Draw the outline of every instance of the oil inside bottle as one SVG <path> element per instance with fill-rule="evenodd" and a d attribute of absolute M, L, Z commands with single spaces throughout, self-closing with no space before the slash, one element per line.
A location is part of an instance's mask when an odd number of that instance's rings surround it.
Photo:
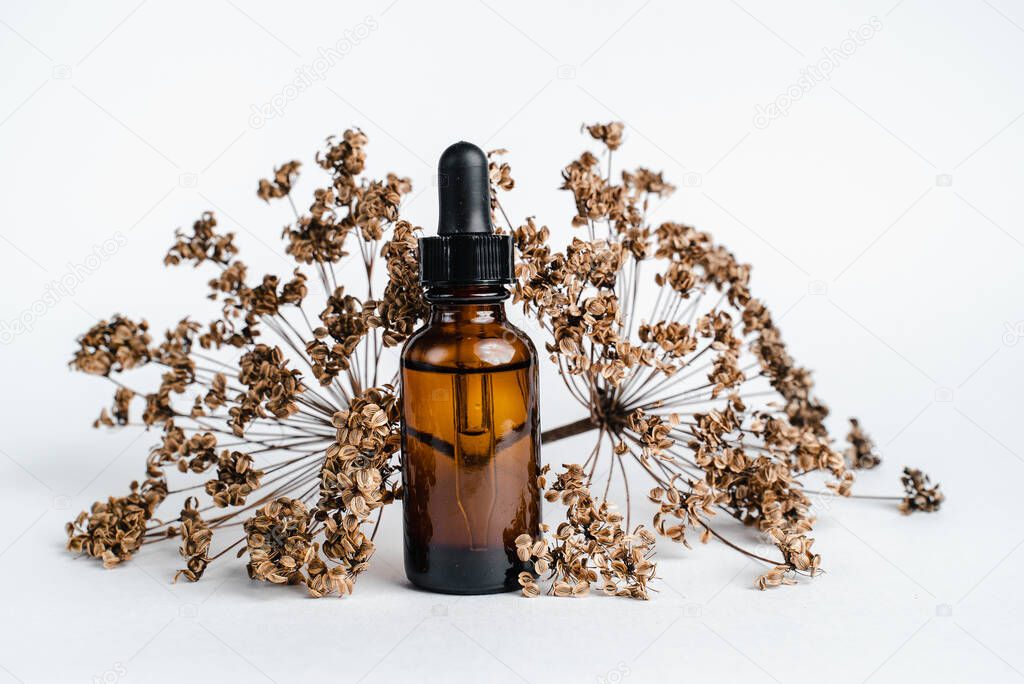
<path fill-rule="evenodd" d="M 404 452 L 407 574 L 419 585 L 442 591 L 473 593 L 514 589 L 523 566 L 514 553 L 514 539 L 522 533 L 536 534 L 540 515 L 536 480 L 538 473 L 533 435 L 537 420 L 530 399 L 534 369 L 527 367 L 489 372 L 452 373 L 449 369 L 402 368 L 404 396 L 419 395 L 432 399 L 418 408 L 407 403 Z"/>

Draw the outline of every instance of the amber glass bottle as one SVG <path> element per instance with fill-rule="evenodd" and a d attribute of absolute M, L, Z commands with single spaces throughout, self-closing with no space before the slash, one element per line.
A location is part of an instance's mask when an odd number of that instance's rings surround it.
<path fill-rule="evenodd" d="M 524 569 L 515 554 L 514 538 L 524 533 L 537 536 L 540 524 L 539 469 L 539 417 L 537 409 L 537 356 L 530 339 L 505 319 L 504 306 L 512 276 L 512 246 L 509 237 L 492 234 L 486 156 L 469 143 L 456 143 L 442 155 L 440 166 L 441 221 L 437 237 L 420 239 L 421 277 L 431 309 L 429 321 L 407 341 L 401 360 L 405 553 L 406 576 L 417 586 L 438 592 L 468 594 L 497 592 L 518 588 L 517 574 Z"/>

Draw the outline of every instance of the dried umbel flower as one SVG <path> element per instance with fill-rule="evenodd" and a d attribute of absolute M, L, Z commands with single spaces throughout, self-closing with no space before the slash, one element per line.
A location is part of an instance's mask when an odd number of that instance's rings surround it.
<path fill-rule="evenodd" d="M 580 468 L 581 486 L 590 487 L 603 453 L 611 455 L 605 492 L 617 473 L 624 480 L 629 514 L 629 484 L 623 462 L 631 459 L 653 482 L 654 530 L 686 545 L 686 529 L 700 529 L 702 541 L 714 537 L 773 568 L 757 582 L 763 588 L 792 582 L 794 574 L 816 575 L 822 558 L 811 550 L 813 515 L 801 479 L 813 472 L 823 472 L 833 493 L 849 496 L 854 478 L 846 462 L 859 469 L 878 463 L 870 440 L 854 419 L 847 456 L 834 449 L 824 422 L 829 410 L 814 395 L 810 373 L 792 360 L 767 307 L 750 293 L 750 269 L 704 232 L 677 222 L 648 223 L 650 204 L 675 190 L 659 173 L 642 168 L 612 176 L 611 156 L 623 143 L 624 125 L 614 122 L 583 127 L 590 136 L 604 145 L 607 164 L 587 150 L 562 170 L 563 188 L 573 195 L 575 211 L 571 224 L 582 232 L 560 252 L 550 245 L 551 231 L 529 219 L 519 227 L 507 224 L 520 252 L 515 300 L 549 335 L 546 348 L 571 393 L 588 414 L 584 419 L 544 432 L 545 443 L 595 429 L 598 443 Z M 721 511 L 756 528 L 778 549 L 778 558 L 764 558 L 726 539 L 711 523 Z M 572 593 L 581 577 L 570 574 L 558 591 Z M 500 177 L 492 163 L 492 190 L 501 190 Z M 535 593 L 533 582 L 524 583 L 526 593 Z M 653 302 L 652 308 L 640 310 L 641 302 Z"/>
<path fill-rule="evenodd" d="M 611 151 L 618 149 L 622 143 L 622 140 L 625 127 L 623 123 L 619 122 L 612 122 L 605 124 L 594 124 L 585 126 L 585 128 L 592 137 L 601 141 Z"/>
<path fill-rule="evenodd" d="M 180 553 L 186 560 L 186 567 L 175 574 L 175 581 L 180 575 L 193 582 L 201 578 L 211 559 L 208 554 L 213 537 L 213 533 L 208 524 L 203 518 L 198 508 L 199 503 L 197 498 L 189 497 L 186 501 L 180 515 L 181 524 L 179 530 L 181 541 Z"/>
<path fill-rule="evenodd" d="M 251 578 L 278 584 L 294 584 L 306 581 L 302 571 L 314 556 L 315 552 L 310 531 L 311 521 L 309 513 L 302 501 L 284 497 L 280 497 L 260 508 L 254 516 L 244 523 L 249 561 L 246 567 Z"/>
<path fill-rule="evenodd" d="M 871 469 L 880 464 L 881 458 L 874 452 L 874 443 L 862 429 L 857 418 L 850 418 L 851 429 L 846 438 L 850 445 L 845 454 L 848 461 L 855 469 Z"/>
<path fill-rule="evenodd" d="M 216 507 L 238 506 L 243 505 L 247 497 L 260 486 L 260 479 L 265 472 L 254 468 L 252 457 L 241 452 L 224 450 L 218 461 L 217 472 L 217 477 L 207 482 L 205 486 L 205 492 L 211 496 Z"/>
<path fill-rule="evenodd" d="M 776 565 L 766 572 L 756 578 L 755 585 L 762 590 L 772 587 L 795 584 L 796 580 L 792 578 L 790 572 L 791 568 L 787 565 Z"/>
<path fill-rule="evenodd" d="M 149 453 L 144 484 L 133 483 L 128 496 L 98 502 L 67 525 L 68 549 L 102 560 L 107 567 L 128 559 L 144 545 L 177 537 L 186 566 L 174 576 L 197 582 L 211 562 L 243 542 L 250 576 L 273 583 L 304 584 L 312 595 L 348 594 L 372 555 L 374 529 L 366 529 L 400 493 L 396 480 L 400 436 L 394 368 L 383 369 L 385 350 L 403 343 L 428 309 L 417 285 L 416 228 L 399 217 L 400 202 L 412 189 L 408 180 L 389 173 L 384 180 L 362 178 L 368 138 L 355 129 L 329 139 L 316 164 L 328 174 L 327 186 L 314 189 L 310 210 L 284 229 L 284 251 L 297 262 L 288 280 L 268 273 L 253 282 L 230 233 L 220 233 L 213 212 L 203 213 L 189 232 L 177 231 L 164 263 L 212 267 L 209 297 L 221 304 L 221 315 L 204 325 L 185 317 L 154 343 L 147 323 L 118 315 L 83 334 L 71 364 L 75 369 L 107 378 L 116 385 L 113 406 L 102 411 L 95 426 L 142 426 L 160 431 L 160 443 Z M 301 163 L 290 160 L 259 183 L 257 194 L 264 201 L 286 198 L 290 206 Z M 145 366 L 160 367 L 159 385 L 149 393 L 130 387 L 126 371 Z M 158 519 L 156 509 L 170 494 L 191 493 L 175 519 Z M 338 262 L 350 253 L 360 255 L 362 269 L 352 269 L 345 284 L 338 282 Z M 240 539 L 220 539 L 241 523 L 246 534 Z M 168 479 L 186 480 L 169 491 Z M 186 481 L 207 472 L 197 484 Z M 387 271 L 375 267 L 382 258 Z"/>
<path fill-rule="evenodd" d="M 216 232 L 217 220 L 212 212 L 205 212 L 193 225 L 192 234 L 188 235 L 179 230 L 175 234 L 176 240 L 163 260 L 166 265 L 176 265 L 184 261 L 192 261 L 196 266 L 208 260 L 226 267 L 231 260 L 238 251 L 233 242 L 234 233 L 220 234 Z"/>
<path fill-rule="evenodd" d="M 906 493 L 900 504 L 900 511 L 908 515 L 914 512 L 933 512 L 938 510 L 944 500 L 944 496 L 940 489 L 938 484 L 931 486 L 930 478 L 919 470 L 905 467 L 901 480 Z"/>
<path fill-rule="evenodd" d="M 72 364 L 75 369 L 88 373 L 107 376 L 111 373 L 127 370 L 146 363 L 150 360 L 150 346 L 151 338 L 148 333 L 148 323 L 144 320 L 137 323 L 116 314 L 110 322 L 102 321 L 88 330 L 79 340 L 80 348 L 75 353 Z"/>
<path fill-rule="evenodd" d="M 588 594 L 593 584 L 597 583 L 605 594 L 647 600 L 647 584 L 655 576 L 656 566 L 652 561 L 655 539 L 653 534 L 641 526 L 629 534 L 622 527 L 623 516 L 606 501 L 597 501 L 591 494 L 583 468 L 577 464 L 566 465 L 544 494 L 548 501 L 562 503 L 566 509 L 566 521 L 559 524 L 552 533 L 546 524 L 544 539 L 536 540 L 526 533 L 515 540 L 519 560 L 532 561 L 535 574 L 550 580 L 549 594 L 564 597 L 574 597 Z M 541 593 L 535 575 L 524 571 L 518 577 L 524 596 L 533 597 Z M 542 473 L 540 485 L 545 486 L 545 478 Z M 541 473 L 549 472 L 546 465 Z"/>
<path fill-rule="evenodd" d="M 166 485 L 160 480 L 148 480 L 141 486 L 136 482 L 132 482 L 128 496 L 110 498 L 105 502 L 94 502 L 90 512 L 81 512 L 73 522 L 67 523 L 66 528 L 68 539 L 67 546 L 70 551 L 87 555 L 102 560 L 104 567 L 112 567 L 130 558 L 142 545 L 144 536 L 157 508 L 167 496 Z"/>
<path fill-rule="evenodd" d="M 364 533 L 363 526 L 374 514 L 400 496 L 400 491 L 392 476 L 398 472 L 397 456 L 400 446 L 400 416 L 397 396 L 390 387 L 369 390 L 352 401 L 348 408 L 334 415 L 334 424 L 337 429 L 336 443 L 329 448 L 320 475 L 320 494 L 316 512 L 317 521 L 322 522 L 325 536 L 322 548 L 325 558 L 336 563 L 344 572 L 343 576 L 332 575 L 321 567 L 309 589 L 318 596 L 332 590 L 350 589 L 355 577 L 366 569 L 368 561 L 375 549 L 372 539 Z M 337 585 L 340 576 L 347 584 Z"/>
<path fill-rule="evenodd" d="M 304 584 L 312 596 L 320 597 L 333 593 L 343 596 L 352 593 L 356 577 L 365 570 L 375 547 L 362 528 L 373 513 L 397 498 L 391 476 L 398 468 L 392 459 L 397 453 L 399 443 L 397 397 L 390 388 L 370 389 L 352 401 L 348 408 L 336 413 L 333 420 L 338 428 L 338 441 L 328 449 L 320 473 L 319 497 L 315 509 L 308 509 L 303 500 L 280 497 L 260 508 L 256 516 L 245 523 L 246 541 L 249 558 L 248 571 L 251 578 L 279 584 Z"/>
<path fill-rule="evenodd" d="M 275 169 L 273 180 L 260 179 L 256 195 L 268 203 L 271 198 L 280 198 L 288 196 L 291 191 L 293 182 L 298 175 L 302 162 L 292 160 Z"/>

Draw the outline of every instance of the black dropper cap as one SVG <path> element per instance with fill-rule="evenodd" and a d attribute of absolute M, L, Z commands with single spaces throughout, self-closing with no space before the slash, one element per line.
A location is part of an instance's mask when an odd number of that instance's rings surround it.
<path fill-rule="evenodd" d="M 487 157 L 480 148 L 462 140 L 448 147 L 441 156 L 438 167 L 438 177 L 440 206 L 438 236 L 419 238 L 420 268 L 420 280 L 424 287 L 479 285 L 505 285 L 513 283 L 513 249 L 511 236 L 494 234 L 491 213 Z"/>

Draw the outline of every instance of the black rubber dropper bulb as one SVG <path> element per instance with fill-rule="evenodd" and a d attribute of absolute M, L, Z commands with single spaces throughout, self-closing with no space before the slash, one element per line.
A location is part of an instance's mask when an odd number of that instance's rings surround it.
<path fill-rule="evenodd" d="M 447 148 L 440 157 L 438 168 L 439 202 L 439 223 L 437 236 L 420 238 L 420 281 L 427 289 L 478 285 L 505 285 L 513 283 L 513 248 L 511 236 L 495 234 L 491 216 L 491 204 L 487 157 L 479 147 L 461 140 Z M 438 291 L 435 296 L 446 296 Z"/>
<path fill-rule="evenodd" d="M 438 235 L 460 234 L 494 234 L 491 220 L 487 155 L 478 147 L 462 140 L 448 147 L 441 156 L 438 167 L 439 195 L 440 208 Z"/>

